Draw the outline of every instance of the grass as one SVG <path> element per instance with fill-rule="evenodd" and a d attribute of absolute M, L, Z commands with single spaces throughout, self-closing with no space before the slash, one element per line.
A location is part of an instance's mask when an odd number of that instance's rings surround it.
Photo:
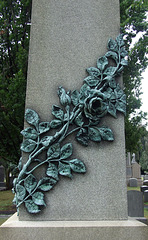
<path fill-rule="evenodd" d="M 135 190 L 140 191 L 140 187 L 127 187 L 127 190 Z"/>
<path fill-rule="evenodd" d="M 148 209 L 144 209 L 144 217 L 147 218 L 147 222 L 148 220 Z"/>
<path fill-rule="evenodd" d="M 0 211 L 7 211 L 14 210 L 14 206 L 12 202 L 14 197 L 14 195 L 11 190 L 6 190 L 8 191 L 0 191 Z"/>
<path fill-rule="evenodd" d="M 9 218 L 0 218 L 0 225 L 1 225 Z"/>
<path fill-rule="evenodd" d="M 3 214 L 2 212 L 5 211 L 10 211 L 15 210 L 15 207 L 12 202 L 14 197 L 14 195 L 11 190 L 8 190 L 4 191 L 0 191 L 0 209 L 1 213 Z M 0 225 L 1 225 L 9 218 L 0 218 Z"/>

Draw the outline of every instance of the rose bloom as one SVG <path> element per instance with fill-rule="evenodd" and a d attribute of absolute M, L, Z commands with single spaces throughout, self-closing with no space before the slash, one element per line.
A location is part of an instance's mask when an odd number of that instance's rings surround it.
<path fill-rule="evenodd" d="M 97 121 L 98 120 L 107 114 L 107 103 L 106 98 L 104 94 L 98 90 L 90 90 L 89 93 L 88 97 L 85 99 L 84 104 L 84 110 L 85 116 L 89 119 L 93 121 Z"/>

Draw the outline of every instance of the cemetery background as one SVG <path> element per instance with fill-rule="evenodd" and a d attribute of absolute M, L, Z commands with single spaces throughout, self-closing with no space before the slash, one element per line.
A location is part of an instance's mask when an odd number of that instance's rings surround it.
<path fill-rule="evenodd" d="M 22 55 L 23 52 L 22 59 L 22 61 L 20 61 L 19 53 L 18 56 L 19 64 L 22 64 L 21 68 L 25 74 L 24 75 L 24 77 L 26 73 L 26 69 L 23 65 L 24 59 L 26 59 L 27 53 L 26 55 L 27 49 L 26 51 L 29 38 L 29 29 L 30 15 L 31 3 L 31 1 L 28 1 L 28 3 L 24 3 L 24 1 L 21 1 L 20 8 L 24 9 L 20 15 L 20 19 L 23 19 L 23 15 L 26 10 L 28 12 L 27 16 L 25 20 L 26 22 L 25 24 L 28 32 L 26 32 L 26 38 L 21 43 L 21 45 L 19 42 L 19 51 Z M 139 3 L 135 3 L 137 4 L 135 6 L 133 2 L 130 7 L 130 9 L 133 15 L 134 17 L 139 10 L 140 9 L 141 13 L 143 13 L 138 20 L 140 20 L 144 19 L 144 15 L 146 8 L 146 7 L 145 3 L 142 4 L 140 8 L 139 9 Z M 125 1 L 120 1 L 121 5 L 121 13 L 122 27 L 126 27 L 128 25 L 127 21 L 124 21 L 125 19 L 126 14 L 128 14 L 128 12 L 125 13 L 125 9 L 130 6 L 129 5 L 127 6 Z M 19 72 L 19 73 L 17 76 L 18 83 L 17 87 L 20 87 L 19 82 L 19 78 L 21 81 L 21 86 L 23 81 L 23 76 L 21 72 Z M 127 44 L 129 44 L 134 36 L 134 33 L 127 37 Z M 136 31 L 143 31 L 145 28 L 146 30 L 146 25 L 143 22 L 142 28 Z M 5 37 L 5 33 L 4 29 L 1 33 L 3 39 L 3 41 Z M 15 6 L 16 7 L 15 10 L 17 9 L 17 5 L 14 3 L 13 2 L 14 6 L 10 5 L 12 4 L 9 5 L 10 9 Z M 143 57 L 143 70 L 145 67 L 145 57 Z M 5 113 L 5 106 L 1 105 L 3 106 L 1 106 Z M 142 40 L 140 40 L 141 45 L 143 42 L 144 44 L 144 39 Z M 135 27 L 132 21 L 131 20 L 131 25 Z M 14 166 L 13 165 L 9 167 L 13 169 Z M 136 87 L 137 89 L 138 84 L 140 84 L 140 80 Z M 8 9 L 7 14 L 9 14 L 9 8 Z M 8 96 L 10 97 L 11 90 Z M 9 26 L 11 29 L 11 22 Z M 134 78 L 134 76 L 131 77 Z M 16 22 L 17 24 L 17 19 Z M 140 54 L 140 49 L 139 52 Z M 132 61 L 132 56 L 131 59 Z M 11 63 L 11 58 L 10 61 Z M 6 72 L 5 75 L 6 77 Z M 20 110 L 20 105 L 19 108 Z M 21 108 L 22 110 L 22 105 Z M 135 10 L 136 8 L 136 12 Z"/>
<path fill-rule="evenodd" d="M 2 123 L 0 126 L 0 162 L 5 167 L 6 175 L 6 183 L 8 189 L 9 187 L 9 174 L 18 163 L 20 152 L 19 146 L 22 141 L 22 137 L 19 132 L 23 129 L 24 102 L 27 71 L 27 67 L 28 49 L 30 33 L 31 11 L 32 0 L 22 0 L 20 1 L 2 1 L 0 8 L 1 15 L 0 24 L 0 33 L 1 37 L 0 40 L 2 65 L 0 65 L 0 118 Z M 126 45 L 127 49 L 130 49 L 129 54 L 129 63 L 128 68 L 125 69 L 123 77 L 125 86 L 125 90 L 128 97 L 127 100 L 128 105 L 125 123 L 126 131 L 126 142 L 127 152 L 139 152 L 139 161 L 142 161 L 141 165 L 144 170 L 148 169 L 148 164 L 144 164 L 147 162 L 148 150 L 143 143 L 143 138 L 146 143 L 148 138 L 148 134 L 145 128 L 145 126 L 141 127 L 141 121 L 145 118 L 145 114 L 140 111 L 141 101 L 139 98 L 140 94 L 141 78 L 141 74 L 147 66 L 146 58 L 147 34 L 147 22 L 146 24 L 147 1 L 136 1 L 132 0 L 130 1 L 120 0 L 121 24 L 122 31 L 125 33 Z M 130 48 L 133 39 L 139 32 L 143 35 L 134 46 Z M 132 112 L 132 118 L 130 117 Z"/>

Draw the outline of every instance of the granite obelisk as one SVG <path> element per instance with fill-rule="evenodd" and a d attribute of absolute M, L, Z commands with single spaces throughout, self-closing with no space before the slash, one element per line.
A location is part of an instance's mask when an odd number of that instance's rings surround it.
<path fill-rule="evenodd" d="M 97 59 L 105 54 L 107 50 L 107 43 L 109 38 L 115 39 L 119 33 L 120 28 L 119 7 L 119 2 L 116 0 L 107 1 L 101 0 L 65 1 L 51 0 L 49 1 L 45 0 L 41 1 L 37 0 L 33 2 L 29 62 L 26 101 L 26 108 L 30 108 L 37 111 L 43 121 L 47 121 L 52 118 L 51 111 L 53 103 L 58 105 L 59 101 L 57 94 L 57 89 L 61 84 L 67 91 L 71 90 L 80 89 L 84 79 L 87 75 L 86 68 L 96 65 Z M 24 208 L 20 206 L 20 220 L 119 220 L 127 219 L 127 209 L 125 171 L 125 156 L 124 133 L 124 117 L 119 112 L 118 119 L 107 117 L 103 120 L 102 125 L 108 125 L 114 132 L 115 141 L 111 143 L 105 143 L 95 144 L 86 148 L 81 146 L 71 137 L 71 141 L 73 141 L 74 150 L 74 154 L 84 161 L 88 172 L 84 175 L 77 175 L 72 181 L 64 178 L 58 183 L 51 193 L 46 195 L 46 201 L 47 207 L 43 212 L 34 216 L 28 214 Z M 121 79 L 119 81 L 121 85 Z"/>
<path fill-rule="evenodd" d="M 122 113 L 117 113 L 117 120 L 109 116 L 105 116 L 102 120 L 102 125 L 106 125 L 113 130 L 115 141 L 109 142 L 91 143 L 87 148 L 80 145 L 75 141 L 74 136 L 69 136 L 69 140 L 73 145 L 73 152 L 74 158 L 78 156 L 85 164 L 87 170 L 85 174 L 73 174 L 73 180 L 60 176 L 60 180 L 54 189 L 47 193 L 45 199 L 47 207 L 38 214 L 29 214 L 21 204 L 20 208 L 19 219 L 15 214 L 0 227 L 0 237 L 5 240 L 9 239 L 16 240 L 21 239 L 26 240 L 31 239 L 58 240 L 88 240 L 93 239 L 110 240 L 124 240 L 129 238 L 132 240 L 146 240 L 148 232 L 146 225 L 138 221 L 132 220 L 128 220 L 127 213 L 126 174 L 125 146 L 124 139 L 124 118 Z M 93 66 L 95 67 L 97 59 L 104 55 L 107 50 L 106 46 L 109 38 L 115 39 L 119 33 L 120 27 L 119 4 L 119 0 L 33 0 L 31 34 L 27 85 L 26 102 L 26 107 L 34 110 L 40 115 L 41 121 L 49 121 L 52 117 L 51 111 L 52 105 L 59 105 L 57 93 L 58 86 L 62 86 L 68 91 L 79 90 L 82 85 L 83 79 L 87 76 L 86 69 Z M 36 172 L 37 177 L 44 175 L 44 168 Z M 19 198 L 22 199 L 24 189 L 19 186 L 20 192 Z M 118 77 L 117 81 L 122 85 L 122 79 Z M 23 164 L 26 160 L 26 155 L 23 153 Z M 38 199 L 38 204 L 42 203 L 42 199 Z"/>

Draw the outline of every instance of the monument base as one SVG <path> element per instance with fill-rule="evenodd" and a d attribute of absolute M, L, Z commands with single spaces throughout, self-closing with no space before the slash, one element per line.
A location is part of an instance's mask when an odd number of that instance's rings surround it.
<path fill-rule="evenodd" d="M 0 228 L 0 235 L 1 239 L 10 240 L 21 240 L 19 239 L 28 240 L 34 239 L 39 240 L 43 239 L 46 240 L 88 240 L 99 240 L 97 239 L 106 240 L 126 240 L 130 238 L 130 240 L 147 240 L 148 233 L 148 229 L 147 225 L 135 220 L 117 221 L 19 221 L 17 215 L 15 214 L 7 220 Z"/>

